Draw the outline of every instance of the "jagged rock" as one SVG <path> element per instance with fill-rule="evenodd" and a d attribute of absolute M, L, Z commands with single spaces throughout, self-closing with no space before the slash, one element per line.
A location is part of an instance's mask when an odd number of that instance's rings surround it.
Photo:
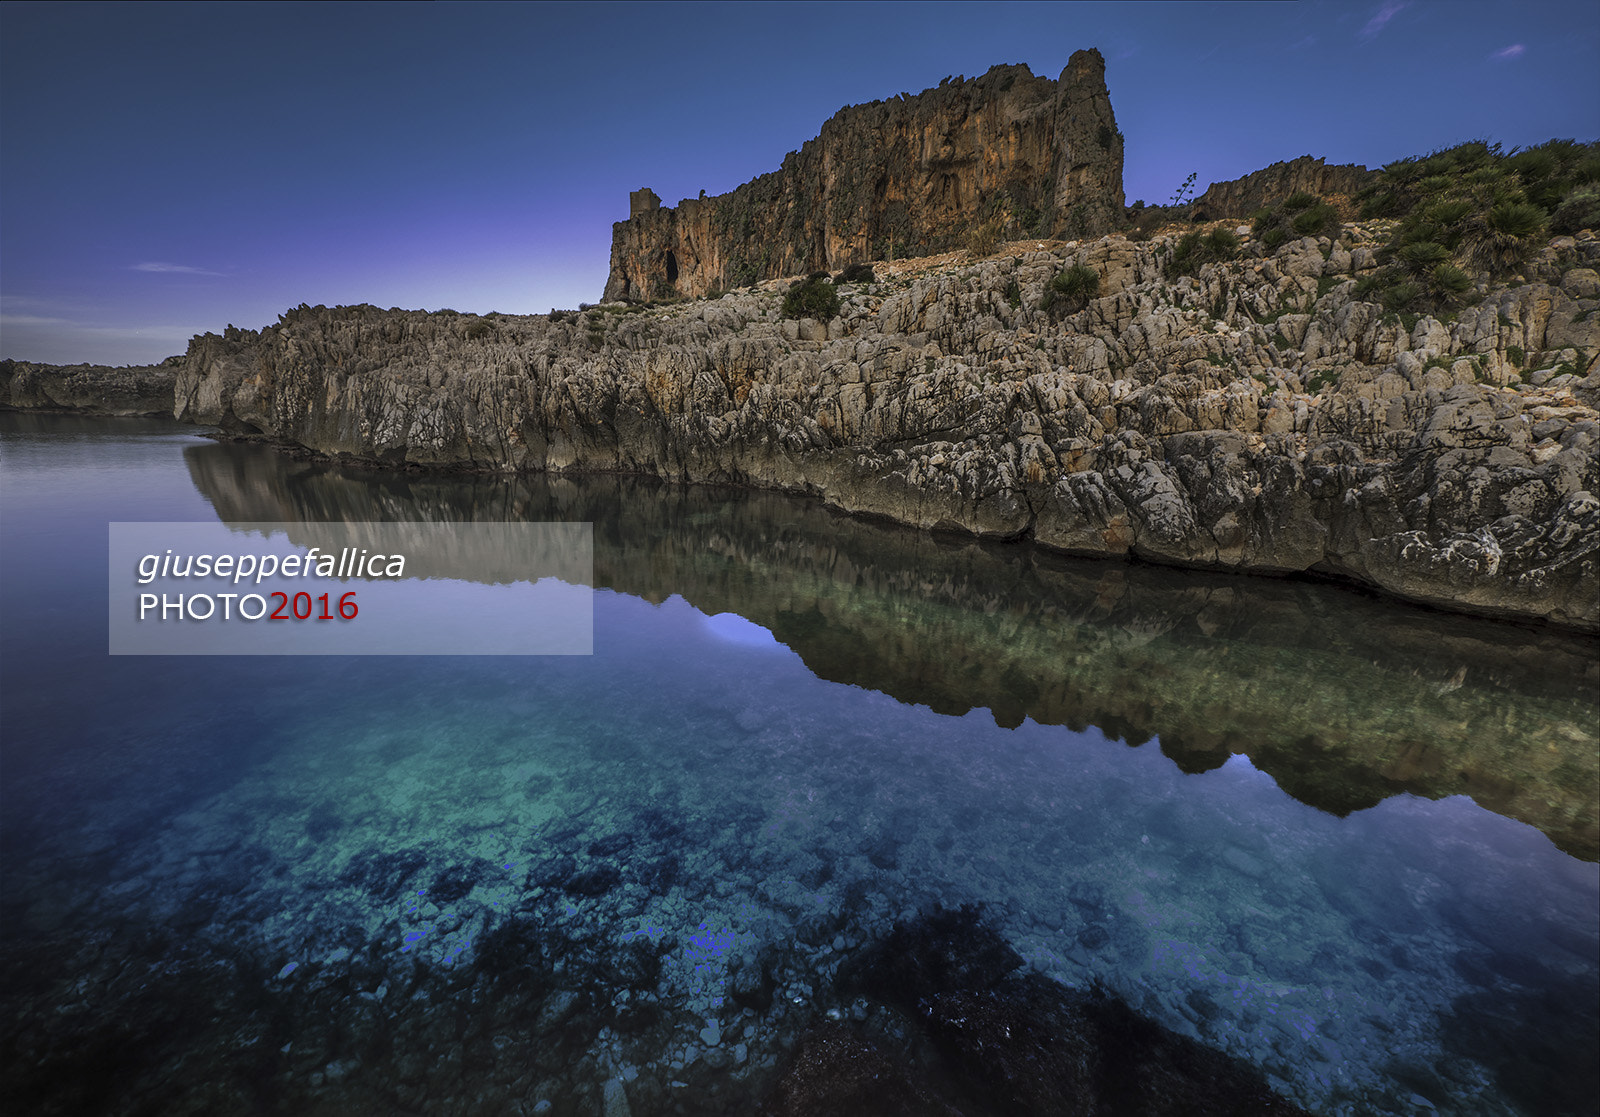
<path fill-rule="evenodd" d="M 109 367 L 84 364 L 63 366 L 6 360 L 0 361 L 0 408 L 39 410 L 70 410 L 88 414 L 123 416 L 154 416 L 171 414 L 173 406 L 173 388 L 181 358 L 174 357 L 154 366 Z"/>
<path fill-rule="evenodd" d="M 1035 540 L 1060 551 L 1243 570 L 1325 572 L 1438 606 L 1600 629 L 1600 540 L 1592 509 L 1600 488 L 1600 299 L 1584 294 L 1600 245 L 1592 234 L 1573 240 L 1573 290 L 1537 283 L 1494 289 L 1448 324 L 1427 318 L 1409 324 L 1353 297 L 1353 283 L 1314 278 L 1339 245 L 1353 257 L 1372 243 L 1354 226 L 1336 242 L 1307 238 L 1266 257 L 1246 255 L 1176 279 L 1168 273 L 1172 238 L 1133 243 L 1115 236 L 969 264 L 883 265 L 884 282 L 850 291 L 825 333 L 779 318 L 780 284 L 693 303 L 531 318 L 300 307 L 269 328 L 195 338 L 176 386 L 177 417 L 367 460 L 488 470 L 620 470 L 685 481 L 744 483 L 819 494 L 834 507 L 922 527 Z M 1095 269 L 1112 291 L 1070 314 L 1039 307 L 1050 279 L 1070 264 Z"/>
<path fill-rule="evenodd" d="M 875 259 L 919 256 L 961 245 L 967 231 L 1001 217 L 994 230 L 1029 236 L 1102 234 L 1121 219 L 1123 139 L 1116 126 L 1098 50 L 1075 52 L 1057 82 L 1033 75 L 1026 65 L 995 66 L 979 78 L 948 80 L 935 89 L 842 109 L 823 125 L 819 135 L 785 158 L 782 167 L 721 196 L 685 200 L 668 209 L 648 187 L 631 194 L 629 220 L 616 223 L 605 299 L 638 301 L 670 295 L 696 296 L 757 281 Z"/>
<path fill-rule="evenodd" d="M 1300 192 L 1318 195 L 1353 195 L 1369 182 L 1374 172 L 1356 164 L 1327 166 L 1323 159 L 1305 155 L 1289 161 L 1276 163 L 1235 180 L 1214 183 L 1192 203 L 1191 214 L 1196 220 L 1249 217 L 1258 210 Z"/>

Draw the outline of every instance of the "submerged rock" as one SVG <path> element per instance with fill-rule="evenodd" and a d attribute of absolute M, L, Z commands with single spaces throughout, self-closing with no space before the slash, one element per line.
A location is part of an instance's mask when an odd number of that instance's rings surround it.
<path fill-rule="evenodd" d="M 935 909 L 897 926 L 841 974 L 841 992 L 861 991 L 894 1007 L 913 1030 L 930 1042 L 938 1060 L 914 1077 L 925 1083 L 938 1083 L 939 1105 L 964 1114 L 1002 1114 L 1071 1117 L 1097 1115 L 1172 1115 L 1301 1114 L 1303 1110 L 1274 1093 L 1254 1068 L 1151 1021 L 1105 990 L 1076 991 L 1035 973 L 1017 974 L 1024 961 L 975 908 Z M 837 1054 L 832 1083 L 837 1090 L 861 1089 L 868 1105 L 876 1103 L 873 1089 L 855 1081 L 849 1072 L 876 1053 L 869 1042 L 834 1035 L 823 1047 Z M 817 1057 L 799 1059 L 790 1074 L 809 1084 L 820 1076 Z M 847 1103 L 834 1111 L 855 1111 Z M 842 1093 L 830 1100 L 849 1102 Z M 791 1109 L 774 1112 L 825 1112 Z"/>

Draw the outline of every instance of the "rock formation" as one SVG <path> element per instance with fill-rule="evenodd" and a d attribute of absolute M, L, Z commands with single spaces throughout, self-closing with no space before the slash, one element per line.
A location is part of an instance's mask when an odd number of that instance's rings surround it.
<path fill-rule="evenodd" d="M 107 367 L 86 364 L 62 366 L 7 360 L 0 361 L 0 408 L 39 410 L 68 410 L 88 414 L 127 416 L 169 415 L 173 407 L 173 388 L 180 358 L 174 357 L 156 366 Z"/>
<path fill-rule="evenodd" d="M 1355 279 L 1377 267 L 1375 228 L 1348 224 L 1337 238 L 1291 240 L 1272 252 L 1252 240 L 1241 257 L 1175 277 L 1170 236 L 1137 243 L 1114 236 L 919 273 L 909 265 L 872 286 L 847 286 L 841 316 L 829 322 L 780 318 L 781 283 L 695 303 L 513 318 L 301 307 L 267 329 L 195 338 L 176 387 L 176 417 L 368 460 L 492 470 L 621 470 L 680 480 L 736 482 L 815 493 L 840 509 L 998 538 L 1028 537 L 1059 551 L 1239 570 L 1325 572 L 1430 604 L 1600 630 L 1600 276 L 1600 237 L 1556 238 L 1525 269 L 1529 281 L 1490 289 L 1453 319 L 1404 321 L 1354 297 Z M 1099 295 L 1069 314 L 1040 307 L 1051 278 L 1075 263 L 1099 274 Z"/>
<path fill-rule="evenodd" d="M 1076 51 L 1058 81 L 1034 76 L 1026 65 L 996 66 L 979 78 L 950 80 L 922 93 L 842 109 L 823 125 L 819 136 L 785 158 L 782 167 L 721 196 L 684 200 L 667 209 L 648 187 L 630 195 L 630 219 L 616 223 L 605 300 L 641 301 L 675 295 L 697 296 L 762 280 L 877 259 L 916 257 L 958 246 L 967 235 L 1080 236 L 1107 233 L 1121 218 L 1123 141 L 1113 115 L 1099 51 Z"/>
<path fill-rule="evenodd" d="M 1374 173 L 1355 164 L 1326 166 L 1323 159 L 1306 155 L 1287 162 L 1279 162 L 1235 180 L 1214 183 L 1192 204 L 1191 213 L 1195 220 L 1248 217 L 1260 209 L 1298 193 L 1351 196 L 1368 184 Z"/>

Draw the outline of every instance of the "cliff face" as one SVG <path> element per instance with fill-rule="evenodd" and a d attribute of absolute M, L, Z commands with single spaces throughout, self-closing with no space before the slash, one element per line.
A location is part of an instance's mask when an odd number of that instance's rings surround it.
<path fill-rule="evenodd" d="M 1301 192 L 1319 195 L 1353 195 L 1368 183 L 1374 173 L 1357 164 L 1326 166 L 1324 160 L 1307 155 L 1285 162 L 1279 162 L 1235 180 L 1212 184 L 1193 204 L 1191 212 L 1194 219 L 1247 218 L 1262 208 Z"/>
<path fill-rule="evenodd" d="M 1116 127 L 1098 50 L 1075 52 L 1058 81 L 1033 76 L 1025 65 L 997 66 L 977 79 L 952 81 L 922 93 L 843 109 L 823 125 L 819 136 L 785 158 L 782 168 L 717 197 L 683 200 L 676 209 L 663 207 L 648 188 L 632 194 L 629 220 L 616 223 L 605 300 L 639 301 L 673 295 L 698 296 L 763 280 L 870 260 L 924 255 L 956 246 L 975 228 L 1016 236 L 1094 236 L 1110 230 L 1121 217 L 1123 140 Z"/>
<path fill-rule="evenodd" d="M 0 361 L 0 408 L 8 407 L 20 410 L 69 410 L 87 414 L 126 416 L 170 415 L 173 408 L 173 387 L 177 374 L 177 357 L 158 365 L 118 367 L 87 365 L 59 366 L 9 360 Z"/>
<path fill-rule="evenodd" d="M 840 509 L 996 537 L 1029 537 L 1057 551 L 1244 570 L 1330 572 L 1416 601 L 1600 630 L 1600 238 L 1557 238 L 1527 269 L 1532 282 L 1492 289 L 1448 323 L 1425 317 L 1409 325 L 1353 297 L 1354 279 L 1377 267 L 1375 231 L 1348 225 L 1338 239 L 1291 241 L 1272 253 L 1251 241 L 1242 257 L 1174 278 L 1169 237 L 1138 244 L 1117 237 L 847 288 L 842 315 L 830 323 L 779 318 L 780 287 L 634 312 L 600 308 L 557 320 L 302 307 L 269 329 L 195 338 L 176 389 L 176 417 L 257 432 L 319 451 L 374 460 L 495 470 L 620 470 L 679 480 L 728 481 L 816 493 Z M 1099 273 L 1101 295 L 1070 315 L 1040 308 L 1049 280 L 1070 263 Z"/>

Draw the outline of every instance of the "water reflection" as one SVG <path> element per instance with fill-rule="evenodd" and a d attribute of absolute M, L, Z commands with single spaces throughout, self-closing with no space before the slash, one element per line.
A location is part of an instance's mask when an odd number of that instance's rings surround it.
<path fill-rule="evenodd" d="M 1298 800 L 1341 816 L 1405 792 L 1432 799 L 1457 795 L 1541 829 L 1562 849 L 1586 860 L 1600 859 L 1600 662 L 1592 639 L 1437 613 L 1316 584 L 1054 558 L 1025 547 L 981 545 L 843 517 L 804 497 L 613 477 L 442 477 L 346 468 L 293 459 L 263 447 L 207 443 L 184 450 L 191 478 L 223 520 L 578 520 L 595 522 L 595 584 L 657 602 L 678 593 L 707 614 L 733 613 L 769 630 L 822 679 L 859 685 L 951 715 L 987 707 L 1003 727 L 1031 720 L 1081 729 L 1090 724 L 1136 745 L 1151 739 L 1187 773 L 1207 771 L 1242 753 Z"/>

